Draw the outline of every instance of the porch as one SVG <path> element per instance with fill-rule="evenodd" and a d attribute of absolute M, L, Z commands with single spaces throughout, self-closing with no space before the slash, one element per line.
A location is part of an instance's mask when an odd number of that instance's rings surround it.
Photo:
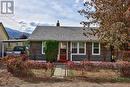
<path fill-rule="evenodd" d="M 83 60 L 87 58 L 86 51 L 86 42 L 69 42 L 61 41 L 59 44 L 59 48 L 57 61 L 63 62 L 68 61 L 79 61 Z"/>

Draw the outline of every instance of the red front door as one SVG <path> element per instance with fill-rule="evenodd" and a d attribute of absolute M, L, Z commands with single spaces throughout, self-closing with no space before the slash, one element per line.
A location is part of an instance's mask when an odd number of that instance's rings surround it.
<path fill-rule="evenodd" d="M 59 61 L 64 62 L 68 61 L 67 60 L 67 42 L 61 42 L 60 45 L 60 54 Z"/>

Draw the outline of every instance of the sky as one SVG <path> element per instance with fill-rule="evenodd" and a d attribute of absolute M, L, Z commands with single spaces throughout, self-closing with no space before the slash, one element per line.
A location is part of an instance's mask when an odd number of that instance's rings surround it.
<path fill-rule="evenodd" d="M 54 26 L 56 25 L 57 20 L 59 20 L 62 27 L 63 26 L 83 26 L 79 23 L 84 20 L 86 19 L 78 13 L 78 10 L 82 9 L 84 0 L 13 0 L 14 2 L 14 14 L 12 15 L 4 15 L 0 16 L 0 21 L 5 25 L 3 26 L 8 27 L 17 30 L 25 32 L 29 32 L 30 33 L 34 30 L 37 25 Z"/>

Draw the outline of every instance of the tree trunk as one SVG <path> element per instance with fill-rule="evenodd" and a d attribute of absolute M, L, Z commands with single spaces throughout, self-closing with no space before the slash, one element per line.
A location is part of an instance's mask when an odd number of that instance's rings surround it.
<path fill-rule="evenodd" d="M 115 62 L 115 59 L 113 58 L 114 56 L 114 46 L 110 46 L 111 56 L 111 62 Z"/>

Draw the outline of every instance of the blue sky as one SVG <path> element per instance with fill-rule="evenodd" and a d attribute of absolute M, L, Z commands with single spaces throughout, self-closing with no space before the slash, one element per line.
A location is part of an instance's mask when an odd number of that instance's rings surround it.
<path fill-rule="evenodd" d="M 81 9 L 83 5 L 83 1 L 85 0 L 14 0 L 15 6 L 15 13 L 14 15 L 2 16 L 0 17 L 0 21 L 2 21 L 5 27 L 9 27 L 18 30 L 28 32 L 32 32 L 37 24 L 46 25 L 51 25 L 55 26 L 57 20 L 60 20 L 61 26 L 83 26 L 79 24 L 83 19 L 84 21 L 84 17 L 80 15 L 77 11 Z"/>

